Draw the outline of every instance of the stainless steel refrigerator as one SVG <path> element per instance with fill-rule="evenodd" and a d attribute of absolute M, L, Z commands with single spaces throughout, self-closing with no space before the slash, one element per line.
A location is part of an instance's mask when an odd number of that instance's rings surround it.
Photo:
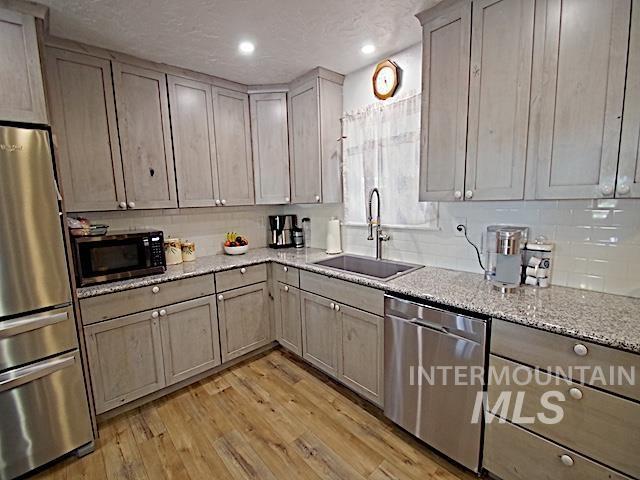
<path fill-rule="evenodd" d="M 53 163 L 48 130 L 0 126 L 0 480 L 13 478 L 92 442 L 93 437 L 79 352 L 58 198 L 54 177 Z"/>

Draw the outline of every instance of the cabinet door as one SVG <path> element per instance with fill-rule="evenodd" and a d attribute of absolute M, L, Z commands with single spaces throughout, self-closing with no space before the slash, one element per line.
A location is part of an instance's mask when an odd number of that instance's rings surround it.
<path fill-rule="evenodd" d="M 277 303 L 276 308 L 278 339 L 282 346 L 302 357 L 302 330 L 301 309 L 300 290 L 294 287 L 278 282 L 277 288 L 276 299 Z"/>
<path fill-rule="evenodd" d="M 626 89 L 622 131 L 622 137 L 616 191 L 616 197 L 623 198 L 640 198 L 640 8 L 632 8 L 632 16 L 630 38 Z"/>
<path fill-rule="evenodd" d="M 46 63 L 49 99 L 53 131 L 56 136 L 56 144 L 66 209 L 78 212 L 126 209 L 126 201 L 116 117 L 111 66 L 110 61 L 92 56 L 51 48 L 46 49 Z"/>
<path fill-rule="evenodd" d="M 383 390 L 384 328 L 383 318 L 348 306 L 340 305 L 339 310 L 340 323 L 339 350 L 339 379 L 348 386 L 366 398 L 381 406 L 384 398 Z"/>
<path fill-rule="evenodd" d="M 220 328 L 220 337 L 222 361 L 225 362 L 245 354 L 262 346 L 266 345 L 272 341 L 268 302 L 268 291 L 266 282 L 257 284 L 228 291 L 218 295 L 218 309 Z"/>
<path fill-rule="evenodd" d="M 35 18 L 6 9 L 0 8 L 0 120 L 48 124 L 47 118 L 40 61 L 35 24 Z"/>
<path fill-rule="evenodd" d="M 85 331 L 96 412 L 99 414 L 156 391 L 165 386 L 161 341 L 158 320 L 151 317 L 153 312 L 149 311 L 108 321 L 85 327 Z"/>
<path fill-rule="evenodd" d="M 339 327 L 338 316 L 334 308 L 335 302 L 307 292 L 301 292 L 302 335 L 303 353 L 303 358 L 330 375 L 338 377 L 338 341 Z"/>
<path fill-rule="evenodd" d="M 476 200 L 508 200 L 522 199 L 524 195 L 525 169 L 527 150 L 527 140 L 534 23 L 534 0 L 481 0 L 473 3 L 473 19 L 471 43 L 471 71 L 469 91 L 469 123 L 465 185 L 465 198 Z"/>
<path fill-rule="evenodd" d="M 254 191 L 248 95 L 244 93 L 213 87 L 214 116 L 216 139 L 219 188 L 220 199 L 223 205 L 249 205 L 254 204 Z"/>
<path fill-rule="evenodd" d="M 178 199 L 180 207 L 215 206 L 218 199 L 218 178 L 213 117 L 212 89 L 210 85 L 174 76 L 168 76 L 169 100 L 177 182 Z"/>
<path fill-rule="evenodd" d="M 469 73 L 471 5 L 470 0 L 461 0 L 452 4 L 444 11 L 439 10 L 431 17 L 423 17 L 423 42 L 421 138 L 419 197 L 421 201 L 448 201 L 461 198 L 464 187 Z"/>
<path fill-rule="evenodd" d="M 536 198 L 547 199 L 612 197 L 614 193 L 621 127 L 630 14 L 630 0 L 547 0 L 538 2 L 536 8 L 541 9 L 541 20 L 536 27 L 536 36 L 542 39 L 538 57 L 534 58 L 534 81 L 540 83 L 540 114 L 537 137 L 530 139 L 537 144 L 537 173 Z"/>
<path fill-rule="evenodd" d="M 342 85 L 320 77 L 319 81 L 320 97 L 320 118 L 322 185 L 322 190 L 321 194 L 323 203 L 340 203 L 342 199 L 342 125 L 341 120 L 343 104 Z"/>
<path fill-rule="evenodd" d="M 291 163 L 291 203 L 319 203 L 322 199 L 321 194 L 322 178 L 320 150 L 318 81 L 316 78 L 293 89 L 289 93 L 289 147 Z"/>
<path fill-rule="evenodd" d="M 210 296 L 168 306 L 159 311 L 166 384 L 171 385 L 217 366 L 221 363 L 216 305 L 214 296 Z"/>
<path fill-rule="evenodd" d="M 290 202 L 289 165 L 289 158 L 286 93 L 250 94 L 251 128 L 254 161 L 253 166 L 254 170 L 255 192 L 256 204 L 281 204 Z"/>
<path fill-rule="evenodd" d="M 113 62 L 114 83 L 127 198 L 129 208 L 171 208 L 177 206 L 174 165 L 169 118 L 166 78 L 165 74 L 131 65 Z"/>

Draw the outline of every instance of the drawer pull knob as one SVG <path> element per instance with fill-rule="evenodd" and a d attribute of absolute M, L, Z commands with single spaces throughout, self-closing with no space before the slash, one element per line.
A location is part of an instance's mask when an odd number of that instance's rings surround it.
<path fill-rule="evenodd" d="M 160 289 L 158 286 L 154 286 L 152 289 L 152 293 L 155 294 L 159 293 Z"/>
<path fill-rule="evenodd" d="M 572 398 L 576 400 L 579 400 L 583 398 L 583 394 L 581 390 L 578 388 L 574 388 L 576 387 L 569 389 L 569 393 Z"/>
<path fill-rule="evenodd" d="M 226 200 L 224 199 L 222 199 L 221 202 L 222 205 L 226 205 Z"/>
<path fill-rule="evenodd" d="M 334 303 L 330 303 L 330 307 L 332 310 L 335 309 L 335 305 Z"/>
<path fill-rule="evenodd" d="M 132 209 L 135 208 L 136 205 L 135 202 L 131 201 L 128 203 L 128 207 Z"/>
<path fill-rule="evenodd" d="M 167 313 L 165 309 L 162 309 L 159 311 L 159 315 L 162 317 L 166 316 Z"/>
<path fill-rule="evenodd" d="M 119 204 L 119 208 L 124 210 L 125 208 L 126 210 L 127 206 L 126 202 L 120 202 Z"/>
<path fill-rule="evenodd" d="M 284 266 L 283 269 L 284 272 L 288 272 L 288 267 L 286 266 Z"/>
<path fill-rule="evenodd" d="M 579 356 L 586 356 L 588 352 L 588 350 L 586 346 L 582 344 L 576 344 L 573 348 L 575 354 Z"/>
<path fill-rule="evenodd" d="M 289 286 L 285 286 L 284 289 L 285 292 L 288 292 L 289 290 Z"/>
<path fill-rule="evenodd" d="M 246 272 L 246 267 L 245 269 L 244 267 L 240 269 L 240 273 L 243 274 L 247 273 Z"/>
<path fill-rule="evenodd" d="M 339 311 L 340 309 L 340 307 L 337 303 L 335 306 L 335 311 Z"/>
<path fill-rule="evenodd" d="M 151 315 L 151 317 L 155 319 L 156 318 L 158 318 L 159 314 L 157 311 L 153 311 Z"/>
<path fill-rule="evenodd" d="M 218 294 L 218 299 L 219 301 L 223 301 L 224 299 L 223 295 L 221 293 L 219 296 Z"/>
<path fill-rule="evenodd" d="M 574 461 L 572 457 L 568 455 L 565 454 L 560 456 L 560 458 L 563 464 L 570 467 L 574 465 Z"/>
<path fill-rule="evenodd" d="M 217 199 L 216 198 L 215 203 L 217 206 L 221 205 L 221 203 L 219 199 Z"/>

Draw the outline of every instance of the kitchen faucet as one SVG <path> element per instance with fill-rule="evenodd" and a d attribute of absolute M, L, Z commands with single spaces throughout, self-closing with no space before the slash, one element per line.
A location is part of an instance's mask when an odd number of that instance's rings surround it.
<path fill-rule="evenodd" d="M 391 238 L 390 235 L 386 234 L 382 231 L 380 216 L 380 193 L 377 187 L 375 187 L 369 192 L 368 209 L 368 235 L 367 240 L 374 240 L 373 228 L 375 224 L 376 230 L 375 236 L 376 244 L 376 260 L 382 260 L 382 242 L 387 241 Z M 376 221 L 373 220 L 372 205 L 374 192 L 377 196 L 377 212 Z"/>

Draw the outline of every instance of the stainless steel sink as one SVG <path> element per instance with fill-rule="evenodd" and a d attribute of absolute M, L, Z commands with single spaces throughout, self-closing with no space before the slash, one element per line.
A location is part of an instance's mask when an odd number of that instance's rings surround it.
<path fill-rule="evenodd" d="M 423 267 L 420 265 L 411 264 L 385 260 L 378 260 L 369 257 L 350 255 L 342 255 L 340 256 L 316 262 L 314 264 L 319 265 L 333 269 L 340 270 L 384 281 L 390 280 L 397 277 L 414 271 Z"/>

